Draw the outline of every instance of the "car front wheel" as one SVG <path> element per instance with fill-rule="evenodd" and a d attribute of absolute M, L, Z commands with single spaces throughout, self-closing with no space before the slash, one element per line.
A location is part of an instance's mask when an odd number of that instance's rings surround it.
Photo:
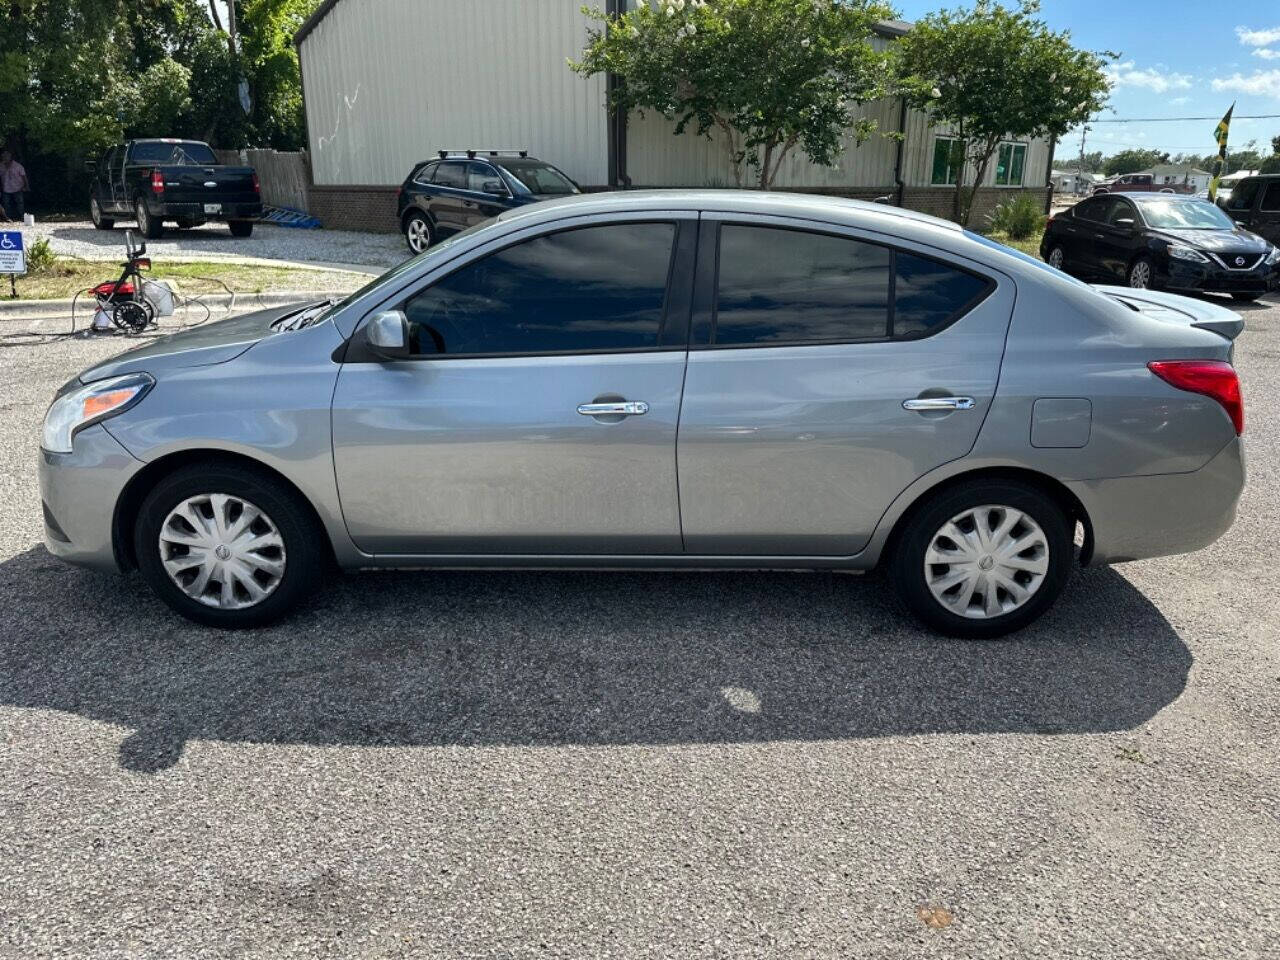
<path fill-rule="evenodd" d="M 899 594 L 918 619 L 941 633 L 962 638 L 982 639 L 999 637 L 1029 625 L 1052 605 L 1069 577 L 1073 559 L 1072 522 L 1054 499 L 1032 486 L 1010 481 L 967 481 L 934 496 L 911 518 L 898 541 L 890 571 Z"/>
<path fill-rule="evenodd" d="M 135 553 L 141 573 L 160 598 L 178 613 L 197 622 L 224 629 L 267 625 L 286 615 L 314 590 L 329 561 L 326 546 L 315 519 L 293 491 L 269 474 L 237 465 L 214 462 L 183 467 L 160 481 L 142 504 L 134 534 Z"/>

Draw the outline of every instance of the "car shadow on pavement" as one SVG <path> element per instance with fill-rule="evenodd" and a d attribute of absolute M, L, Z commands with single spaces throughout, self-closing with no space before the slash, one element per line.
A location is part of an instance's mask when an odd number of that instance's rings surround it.
<path fill-rule="evenodd" d="M 971 643 L 932 636 L 908 619 L 882 580 L 827 573 L 416 572 L 354 575 L 332 580 L 315 602 L 286 623 L 255 632 L 222 632 L 189 625 L 159 603 L 136 576 L 122 578 L 70 568 L 37 547 L 0 564 L 0 606 L 6 611 L 0 645 L 0 704 L 62 711 L 131 728 L 119 751 L 124 768 L 155 772 L 175 764 L 188 740 L 368 746 L 677 744 L 859 738 L 935 733 L 1087 733 L 1130 729 L 1147 721 L 1183 691 L 1193 657 L 1160 611 L 1119 573 L 1109 569 L 1079 571 L 1051 614 L 1010 640 Z"/>

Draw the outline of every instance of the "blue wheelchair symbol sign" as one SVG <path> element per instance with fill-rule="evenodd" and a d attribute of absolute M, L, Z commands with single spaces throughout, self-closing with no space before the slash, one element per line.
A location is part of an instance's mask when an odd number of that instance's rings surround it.
<path fill-rule="evenodd" d="M 0 231 L 0 274 L 22 274 L 26 272 L 22 233 L 15 231 Z"/>

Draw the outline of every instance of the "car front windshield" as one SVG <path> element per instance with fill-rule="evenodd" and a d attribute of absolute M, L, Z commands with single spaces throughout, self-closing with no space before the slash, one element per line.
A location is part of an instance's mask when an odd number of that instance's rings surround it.
<path fill-rule="evenodd" d="M 577 193 L 577 189 L 573 182 L 552 166 L 534 161 L 506 161 L 502 166 L 534 195 L 567 195 Z"/>
<path fill-rule="evenodd" d="M 1199 200 L 1175 200 L 1154 198 L 1138 200 L 1138 205 L 1148 225 L 1156 229 L 1233 230 L 1235 223 L 1213 204 Z"/>
<path fill-rule="evenodd" d="M 190 141 L 180 142 L 157 142 L 135 143 L 132 149 L 131 158 L 134 163 L 155 163 L 169 165 L 196 165 L 203 166 L 216 165 L 218 161 L 210 147 L 203 143 Z"/>

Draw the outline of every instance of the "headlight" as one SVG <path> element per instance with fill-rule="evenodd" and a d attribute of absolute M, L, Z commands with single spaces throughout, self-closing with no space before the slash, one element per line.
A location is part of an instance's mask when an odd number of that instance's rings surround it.
<path fill-rule="evenodd" d="M 1273 246 L 1266 260 L 1267 265 L 1280 263 L 1280 246 Z"/>
<path fill-rule="evenodd" d="M 1196 250 L 1187 246 L 1171 245 L 1167 249 L 1168 255 L 1172 258 L 1186 261 L 1199 262 L 1209 262 L 1208 257 Z"/>
<path fill-rule="evenodd" d="M 91 383 L 73 390 L 55 400 L 46 414 L 41 444 L 43 449 L 57 453 L 68 453 L 72 451 L 72 438 L 79 429 L 123 412 L 141 400 L 154 384 L 154 379 L 146 373 L 136 373 Z"/>

